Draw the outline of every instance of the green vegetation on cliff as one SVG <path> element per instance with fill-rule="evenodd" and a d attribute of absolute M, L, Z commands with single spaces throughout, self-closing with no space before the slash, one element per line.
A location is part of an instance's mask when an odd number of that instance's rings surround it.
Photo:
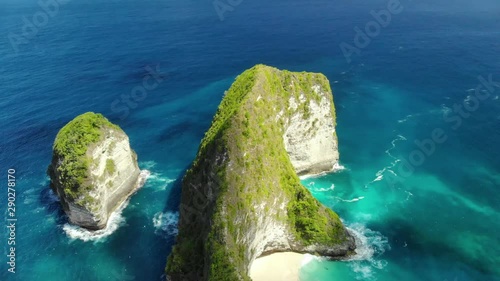
<path fill-rule="evenodd" d="M 300 115 L 305 119 L 309 118 L 309 106 L 290 107 L 290 99 L 304 100 L 301 104 L 308 104 L 311 99 L 319 103 L 322 97 L 312 89 L 318 86 L 325 92 L 332 93 L 327 78 L 321 74 L 288 72 L 262 65 L 257 65 L 238 76 L 223 98 L 210 127 L 200 145 L 197 157 L 183 179 L 179 236 L 167 263 L 166 273 L 174 280 L 204 280 L 217 281 L 250 280 L 247 274 L 249 247 L 241 243 L 241 239 L 257 225 L 256 206 L 265 205 L 265 214 L 286 223 L 298 243 L 305 246 L 315 244 L 334 246 L 347 240 L 344 228 L 337 215 L 320 204 L 301 183 L 291 163 L 283 141 L 286 119 L 294 115 Z M 286 215 L 277 215 L 270 209 L 275 198 L 287 198 Z M 199 204 L 200 192 L 207 203 L 193 211 Z M 335 118 L 333 105 L 331 115 Z"/>
<path fill-rule="evenodd" d="M 115 161 L 114 163 L 113 159 L 107 159 L 106 164 L 106 170 L 109 175 L 113 175 L 115 172 L 116 168 Z"/>
<path fill-rule="evenodd" d="M 53 146 L 54 158 L 55 161 L 63 161 L 57 167 L 64 190 L 68 198 L 74 200 L 84 194 L 84 198 L 81 204 L 90 203 L 93 199 L 89 196 L 85 196 L 91 188 L 85 184 L 87 177 L 88 169 L 91 163 L 91 159 L 87 155 L 87 151 L 91 145 L 102 139 L 104 128 L 111 128 L 122 131 L 118 126 L 111 123 L 102 115 L 91 112 L 87 112 L 77 117 L 64 126 L 58 133 Z M 114 163 L 107 163 L 107 168 L 114 173 Z M 53 162 L 52 165 L 58 164 Z M 51 167 L 48 168 L 50 173 Z"/>

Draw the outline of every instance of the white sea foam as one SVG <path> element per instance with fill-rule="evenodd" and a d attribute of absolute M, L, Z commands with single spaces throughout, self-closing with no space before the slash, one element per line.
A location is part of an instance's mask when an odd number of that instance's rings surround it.
<path fill-rule="evenodd" d="M 144 161 L 146 162 L 141 162 L 140 161 L 139 166 L 146 168 L 146 169 L 151 171 L 149 175 L 148 176 L 148 182 L 151 183 L 146 186 L 148 187 L 152 187 L 158 190 L 165 190 L 168 186 L 171 183 L 175 181 L 175 179 L 172 179 L 164 176 L 160 173 L 155 172 L 153 171 L 157 164 L 155 161 Z"/>
<path fill-rule="evenodd" d="M 388 169 L 386 168 L 382 169 L 384 170 L 378 171 L 376 174 L 376 178 L 371 182 L 376 182 L 382 180 L 383 178 L 383 173 Z"/>
<path fill-rule="evenodd" d="M 422 114 L 418 113 L 416 114 L 410 114 L 405 117 L 402 119 L 398 120 L 398 123 L 404 123 L 408 121 L 408 120 L 421 115 Z"/>
<path fill-rule="evenodd" d="M 366 184 L 365 183 L 365 188 L 374 183 L 380 181 L 384 178 L 384 174 L 385 172 L 389 172 L 393 174 L 394 175 L 396 175 L 394 171 L 392 170 L 391 169 L 401 160 L 397 159 L 388 166 L 383 168 L 384 169 L 380 170 L 374 175 L 377 177 L 370 182 Z"/>
<path fill-rule="evenodd" d="M 148 178 L 149 186 L 153 187 L 158 190 L 165 190 L 168 186 L 170 184 L 176 181 L 173 179 L 166 177 L 159 173 L 153 172 L 152 172 L 150 176 Z"/>
<path fill-rule="evenodd" d="M 393 174 L 391 175 L 397 176 L 397 174 L 392 170 L 386 170 L 387 172 Z M 399 162 L 399 161 L 398 160 L 398 162 Z"/>
<path fill-rule="evenodd" d="M 303 260 L 302 258 L 301 267 L 303 267 L 311 262 L 315 260 L 321 260 L 321 257 L 318 257 L 314 255 L 309 254 L 305 254 Z"/>
<path fill-rule="evenodd" d="M 81 227 L 74 225 L 68 223 L 64 224 L 62 228 L 67 235 L 71 240 L 76 240 L 78 239 L 86 242 L 90 241 L 95 242 L 104 242 L 107 237 L 117 230 L 121 226 L 125 225 L 125 219 L 122 215 L 122 211 L 125 209 L 129 202 L 127 199 L 116 211 L 111 214 L 108 220 L 107 226 L 103 229 L 95 231 L 91 231 Z"/>
<path fill-rule="evenodd" d="M 444 116 L 448 116 L 452 111 L 452 109 L 444 104 L 442 104 L 441 107 L 441 111 L 443 115 Z"/>
<path fill-rule="evenodd" d="M 411 115 L 406 116 L 405 118 L 398 120 L 398 123 L 403 123 L 409 121 L 407 120 L 413 116 Z"/>
<path fill-rule="evenodd" d="M 368 188 L 368 186 L 378 181 L 380 181 L 384 178 L 384 174 L 387 172 L 391 173 L 395 176 L 397 176 L 393 169 L 401 160 L 393 155 L 391 152 L 392 150 L 396 149 L 397 145 L 396 145 L 398 141 L 407 141 L 406 137 L 405 137 L 401 135 L 397 135 L 395 139 L 391 141 L 391 147 L 384 152 L 394 161 L 391 161 L 389 165 L 385 167 L 378 171 L 375 175 L 375 179 L 374 179 L 370 182 L 366 184 L 365 183 L 365 188 Z"/>
<path fill-rule="evenodd" d="M 348 227 L 348 230 L 354 235 L 356 242 L 356 254 L 349 261 L 349 265 L 356 274 L 356 279 L 361 280 L 370 280 L 373 276 L 373 269 L 382 269 L 387 265 L 387 261 L 381 259 L 381 256 L 385 251 L 390 250 L 390 246 L 388 242 L 388 239 L 379 232 L 371 230 L 360 224 L 353 224 Z"/>
<path fill-rule="evenodd" d="M 400 161 L 400 159 L 399 159 L 393 155 L 391 153 L 392 150 L 396 149 L 397 145 L 395 144 L 399 141 L 407 141 L 407 140 L 404 136 L 400 135 L 396 135 L 398 136 L 393 140 L 391 142 L 391 147 L 384 152 L 391 158 L 396 161 L 396 163 Z"/>
<path fill-rule="evenodd" d="M 351 265 L 351 269 L 357 274 L 356 277 L 357 280 L 364 280 L 371 279 L 373 274 L 372 272 L 372 268 L 368 265 L 360 263 L 354 263 Z"/>
<path fill-rule="evenodd" d="M 335 189 L 335 185 L 333 184 L 330 185 L 332 186 L 325 188 L 319 188 L 313 190 L 315 191 L 322 192 L 333 191 Z"/>
<path fill-rule="evenodd" d="M 346 170 L 347 170 L 347 168 L 339 163 L 338 162 L 334 164 L 331 171 L 327 172 L 323 172 L 316 174 L 308 174 L 300 176 L 299 175 L 300 180 L 305 180 L 311 178 L 316 178 L 321 177 L 328 174 L 329 173 L 334 172 L 340 172 Z"/>
<path fill-rule="evenodd" d="M 142 161 L 144 162 L 139 162 L 139 166 L 142 167 L 147 170 L 151 170 L 158 164 L 154 161 Z"/>
<path fill-rule="evenodd" d="M 299 177 L 300 180 L 305 180 L 311 178 L 315 178 L 320 177 L 325 174 L 314 175 L 310 175 L 309 174 L 300 176 Z"/>
<path fill-rule="evenodd" d="M 407 201 L 409 200 L 411 196 L 412 196 L 414 195 L 410 192 L 405 190 L 405 194 L 406 192 L 407 194 L 406 202 Z"/>
<path fill-rule="evenodd" d="M 442 104 L 440 109 L 433 109 L 426 112 L 422 112 L 410 114 L 407 115 L 403 118 L 398 120 L 398 123 L 404 123 L 410 120 L 411 119 L 417 118 L 422 116 L 431 115 L 436 115 L 447 114 L 451 112 L 451 109 L 443 104 Z M 449 97 L 445 97 L 446 99 L 450 99 Z"/>
<path fill-rule="evenodd" d="M 104 242 L 107 237 L 117 230 L 121 226 L 125 225 L 125 219 L 122 215 L 123 210 L 126 208 L 131 198 L 129 198 L 122 203 L 114 212 L 110 214 L 107 224 L 105 228 L 100 230 L 92 231 L 86 229 L 78 226 L 67 223 L 62 226 L 63 230 L 72 241 L 77 239 L 81 240 L 85 242 L 91 241 L 96 242 Z M 141 170 L 139 177 L 139 182 L 140 184 L 137 188 L 137 190 L 142 187 L 151 174 L 149 170 Z"/>
<path fill-rule="evenodd" d="M 169 212 L 161 213 L 163 212 L 159 212 L 154 215 L 153 222 L 154 227 L 156 228 L 155 233 L 159 235 L 165 236 L 176 236 L 178 233 L 178 227 L 179 213 L 177 212 Z"/>
<path fill-rule="evenodd" d="M 344 202 L 350 203 L 359 201 L 365 198 L 364 196 L 359 196 L 361 197 L 356 197 L 352 199 L 343 199 L 339 197 L 334 197 L 337 199 Z"/>
<path fill-rule="evenodd" d="M 342 165 L 338 162 L 336 162 L 333 166 L 332 171 L 335 172 L 346 170 L 346 167 Z"/>
<path fill-rule="evenodd" d="M 370 261 L 378 257 L 390 249 L 387 237 L 383 236 L 380 232 L 371 230 L 363 225 L 358 223 L 346 226 L 347 228 L 353 235 L 356 241 L 356 255 L 350 258 L 351 261 L 358 261 L 365 260 Z"/>
<path fill-rule="evenodd" d="M 324 192 L 333 191 L 335 189 L 335 185 L 333 184 L 332 183 L 330 187 L 326 187 L 322 188 L 321 187 L 317 188 L 315 187 L 315 183 L 316 182 L 312 181 L 311 182 L 307 184 L 308 189 L 312 191 L 313 192 Z"/>

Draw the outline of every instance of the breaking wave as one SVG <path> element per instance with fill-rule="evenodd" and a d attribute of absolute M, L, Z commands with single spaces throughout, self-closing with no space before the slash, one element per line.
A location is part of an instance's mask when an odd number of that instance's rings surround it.
<path fill-rule="evenodd" d="M 155 189 L 159 191 L 164 190 L 168 187 L 169 184 L 175 182 L 175 179 L 172 179 L 168 177 L 163 176 L 163 174 L 155 172 L 152 171 L 156 167 L 157 163 L 154 161 L 147 161 L 139 163 L 141 164 L 139 165 L 150 171 L 150 175 L 148 175 L 148 183 L 147 188 L 153 187 Z"/>
<path fill-rule="evenodd" d="M 106 228 L 99 230 L 95 231 L 91 231 L 81 227 L 67 223 L 63 225 L 62 229 L 71 240 L 81 240 L 85 242 L 91 241 L 94 242 L 104 242 L 108 236 L 115 232 L 121 226 L 125 225 L 125 219 L 122 215 L 123 210 L 125 209 L 129 202 L 127 199 L 117 210 L 110 215 Z"/>
<path fill-rule="evenodd" d="M 356 274 L 356 279 L 361 280 L 373 279 L 374 269 L 382 269 L 387 265 L 387 261 L 381 258 L 382 254 L 391 249 L 387 237 L 383 236 L 380 232 L 374 231 L 367 228 L 361 224 L 353 224 L 346 228 L 355 236 L 356 244 L 356 255 L 355 255 L 349 259 L 349 266 Z"/>
<path fill-rule="evenodd" d="M 177 212 L 169 212 L 161 213 L 163 212 L 159 212 L 154 215 L 153 222 L 153 224 L 156 230 L 155 229 L 155 234 L 157 234 L 163 236 L 176 236 L 178 233 L 178 229 L 179 213 Z"/>
<path fill-rule="evenodd" d="M 304 254 L 304 256 L 301 262 L 301 268 L 306 266 L 308 264 L 314 261 L 320 261 L 324 260 L 324 258 L 317 256 L 309 254 Z"/>
<path fill-rule="evenodd" d="M 130 198 L 126 200 L 109 216 L 107 224 L 105 228 L 100 230 L 92 231 L 69 223 L 65 223 L 62 227 L 63 230 L 66 234 L 72 241 L 77 239 L 81 240 L 85 242 L 91 241 L 96 242 L 104 242 L 106 238 L 117 230 L 121 226 L 125 225 L 125 219 L 122 215 L 123 210 L 129 205 Z M 151 174 L 148 170 L 142 170 L 140 173 L 139 186 L 137 186 L 137 190 L 141 188 L 148 179 Z"/>
<path fill-rule="evenodd" d="M 139 166 L 147 170 L 151 170 L 158 164 L 154 161 L 144 161 L 139 163 Z"/>
<path fill-rule="evenodd" d="M 335 172 L 346 170 L 346 167 L 342 165 L 338 162 L 334 164 L 333 167 L 332 171 Z"/>
<path fill-rule="evenodd" d="M 308 174 L 300 176 L 299 175 L 300 180 L 305 180 L 311 178 L 316 178 L 324 176 L 330 173 L 341 172 L 345 170 L 349 170 L 346 167 L 337 162 L 332 166 L 332 168 L 331 170 L 327 172 L 323 172 L 316 174 Z"/>
<path fill-rule="evenodd" d="M 166 190 L 169 185 L 170 184 L 176 181 L 173 179 L 166 177 L 159 173 L 153 172 L 152 172 L 150 176 L 148 178 L 148 182 L 151 183 L 147 186 L 151 186 L 158 190 Z"/>

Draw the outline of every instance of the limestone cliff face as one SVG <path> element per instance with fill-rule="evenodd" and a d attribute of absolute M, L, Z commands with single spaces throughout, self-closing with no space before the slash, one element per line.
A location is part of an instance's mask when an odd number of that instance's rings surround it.
<path fill-rule="evenodd" d="M 112 124 L 100 114 L 88 113 L 79 116 L 65 126 L 58 134 L 54 144 L 53 159 L 48 171 L 51 178 L 51 186 L 60 198 L 63 208 L 71 223 L 93 230 L 101 229 L 106 226 L 109 215 L 118 207 L 138 188 L 144 183 L 145 178 L 140 173 L 135 152 L 131 149 L 127 135 L 117 126 Z"/>
<path fill-rule="evenodd" d="M 301 93 L 298 99 L 292 96 L 289 101 L 289 108 L 295 112 L 299 107 L 309 106 L 309 116 L 305 119 L 299 113 L 286 118 L 286 126 L 284 137 L 285 148 L 296 171 L 300 175 L 308 174 L 308 175 L 331 171 L 338 162 L 339 158 L 337 137 L 335 133 L 335 112 L 332 98 L 332 94 L 329 90 L 318 85 L 314 85 L 311 89 L 317 97 L 316 99 L 307 99 L 305 94 Z"/>
<path fill-rule="evenodd" d="M 265 66 L 259 65 L 240 74 L 226 94 L 201 144 L 197 157 L 183 179 L 182 195 L 180 209 L 179 236 L 168 261 L 166 270 L 167 280 L 176 281 L 197 280 L 249 280 L 248 271 L 255 258 L 267 253 L 286 251 L 316 254 L 333 257 L 342 257 L 352 254 L 355 248 L 354 240 L 333 211 L 320 204 L 300 182 L 297 174 L 318 173 L 330 171 L 338 160 L 337 141 L 335 130 L 335 114 L 331 90 L 327 78 L 321 74 L 288 72 Z"/>

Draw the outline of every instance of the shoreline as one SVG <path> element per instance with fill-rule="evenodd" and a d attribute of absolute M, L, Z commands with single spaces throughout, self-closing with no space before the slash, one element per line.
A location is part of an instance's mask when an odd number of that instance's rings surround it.
<path fill-rule="evenodd" d="M 150 171 L 145 169 L 146 170 L 140 170 L 140 172 L 137 178 L 135 183 L 135 187 L 131 190 L 129 191 L 125 197 L 125 200 L 119 204 L 117 204 L 113 210 L 108 213 L 108 218 L 114 213 L 121 208 L 124 203 L 129 200 L 134 195 L 146 184 L 147 180 L 151 174 L 151 172 Z M 107 228 L 108 224 L 106 221 L 106 225 L 103 229 Z M 98 229 L 96 230 L 100 230 L 102 229 Z"/>
<path fill-rule="evenodd" d="M 279 252 L 259 257 L 250 265 L 249 275 L 253 281 L 267 281 L 271 280 L 276 281 L 300 281 L 299 274 L 300 276 L 300 269 L 312 259 L 311 255 L 292 252 Z"/>
<path fill-rule="evenodd" d="M 109 221 L 111 217 L 117 213 L 121 213 L 125 207 L 123 205 L 127 204 L 128 206 L 128 201 L 130 201 L 131 197 L 134 195 L 146 184 L 147 180 L 151 174 L 152 173 L 148 170 L 140 170 L 139 175 L 138 175 L 134 185 L 134 188 L 127 193 L 123 200 L 120 204 L 116 204 L 112 210 L 108 212 L 108 219 L 104 227 L 99 229 L 86 229 L 90 231 L 95 231 L 106 230 L 109 226 Z"/>
<path fill-rule="evenodd" d="M 298 176 L 300 180 L 304 180 L 312 178 L 316 178 L 320 177 L 333 173 L 340 172 L 346 170 L 345 166 L 342 165 L 337 162 L 333 165 L 332 169 L 324 171 L 317 173 L 308 173 L 300 175 L 298 173 Z"/>
<path fill-rule="evenodd" d="M 68 222 L 62 225 L 62 229 L 70 239 L 76 240 L 80 240 L 86 242 L 90 241 L 97 242 L 102 242 L 102 239 L 105 238 L 113 233 L 121 226 L 124 221 L 122 214 L 123 211 L 128 205 L 132 196 L 142 188 L 145 184 L 150 174 L 150 170 L 141 170 L 137 179 L 134 189 L 129 192 L 126 199 L 122 202 L 116 206 L 116 207 L 113 211 L 109 213 L 107 222 L 104 228 L 95 230 L 91 230 Z"/>

